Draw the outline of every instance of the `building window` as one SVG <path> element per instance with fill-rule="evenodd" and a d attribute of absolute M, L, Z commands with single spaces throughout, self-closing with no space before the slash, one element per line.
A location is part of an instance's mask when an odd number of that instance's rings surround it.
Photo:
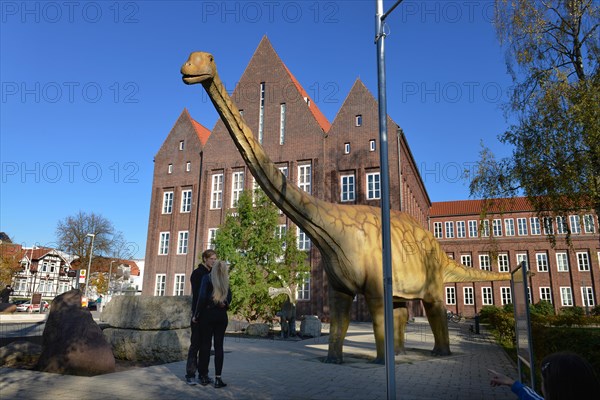
<path fill-rule="evenodd" d="M 454 222 L 452 221 L 446 221 L 445 224 L 446 238 L 454 238 Z"/>
<path fill-rule="evenodd" d="M 473 287 L 468 286 L 463 288 L 464 304 L 467 305 L 473 305 L 474 303 Z"/>
<path fill-rule="evenodd" d="M 539 217 L 530 217 L 531 234 L 534 235 L 539 235 L 541 234 Z"/>
<path fill-rule="evenodd" d="M 489 220 L 482 220 L 481 223 L 481 236 L 484 237 L 489 237 L 490 235 L 490 231 Z"/>
<path fill-rule="evenodd" d="M 510 304 L 512 303 L 511 288 L 509 287 L 501 287 L 501 304 L 503 305 Z"/>
<path fill-rule="evenodd" d="M 579 215 L 570 215 L 569 217 L 571 232 L 573 234 L 580 234 L 581 232 L 580 218 Z"/>
<path fill-rule="evenodd" d="M 173 170 L 173 164 L 168 164 L 168 174 L 172 174 Z"/>
<path fill-rule="evenodd" d="M 298 227 L 297 228 L 297 247 L 299 250 L 306 251 L 310 250 L 310 240 L 308 236 Z"/>
<path fill-rule="evenodd" d="M 157 296 L 165 296 L 166 278 L 166 274 L 156 274 L 156 280 L 155 291 L 154 295 Z"/>
<path fill-rule="evenodd" d="M 219 228 L 209 228 L 208 231 L 207 243 L 208 243 L 207 249 L 213 249 L 215 248 L 214 241 L 215 240 L 218 229 Z"/>
<path fill-rule="evenodd" d="M 244 187 L 244 171 L 239 171 L 232 174 L 232 190 L 231 207 L 236 208 L 240 196 L 243 191 Z"/>
<path fill-rule="evenodd" d="M 162 214 L 171 214 L 172 212 L 173 198 L 173 193 L 174 192 L 170 191 L 168 192 L 164 192 L 163 197 L 163 201 Z"/>
<path fill-rule="evenodd" d="M 434 222 L 434 237 L 439 239 L 443 238 L 442 222 Z"/>
<path fill-rule="evenodd" d="M 456 295 L 455 288 L 453 287 L 446 287 L 446 304 L 449 305 L 455 305 L 456 303 Z"/>
<path fill-rule="evenodd" d="M 298 166 L 298 185 L 300 189 L 310 194 L 311 192 L 311 164 L 303 165 Z"/>
<path fill-rule="evenodd" d="M 304 279 L 302 283 L 298 285 L 297 290 L 297 299 L 300 300 L 310 300 L 310 273 L 306 273 Z"/>
<path fill-rule="evenodd" d="M 182 190 L 182 196 L 180 212 L 183 213 L 187 213 L 191 212 L 192 194 L 192 190 Z"/>
<path fill-rule="evenodd" d="M 528 268 L 529 266 L 528 261 L 528 257 L 527 253 L 521 253 L 516 255 L 517 263 L 518 267 L 519 266 L 524 262 Z"/>
<path fill-rule="evenodd" d="M 568 272 L 569 270 L 568 256 L 566 252 L 557 252 L 556 255 L 557 267 L 557 271 L 560 272 Z"/>
<path fill-rule="evenodd" d="M 544 217 L 543 220 L 543 227 L 544 235 L 553 235 L 554 233 L 553 222 L 553 218 L 551 217 Z"/>
<path fill-rule="evenodd" d="M 466 237 L 465 222 L 463 221 L 457 221 L 456 224 L 457 237 L 460 238 L 464 238 Z"/>
<path fill-rule="evenodd" d="M 369 141 L 369 151 L 373 152 L 374 151 L 376 150 L 376 141 L 372 139 L 372 140 Z"/>
<path fill-rule="evenodd" d="M 479 258 L 480 269 L 484 270 L 491 271 L 490 261 L 490 257 L 489 254 L 481 254 L 480 253 Z"/>
<path fill-rule="evenodd" d="M 349 154 L 350 152 L 350 143 L 344 143 L 344 154 Z"/>
<path fill-rule="evenodd" d="M 490 287 L 482 287 L 482 305 L 493 305 L 493 295 L 492 288 Z"/>
<path fill-rule="evenodd" d="M 587 252 L 577 252 L 576 254 L 577 258 L 578 268 L 579 271 L 589 271 L 590 269 L 590 263 L 589 256 Z"/>
<path fill-rule="evenodd" d="M 548 263 L 548 257 L 546 253 L 537 253 L 536 256 L 537 271 L 540 272 L 548 272 L 549 268 Z"/>
<path fill-rule="evenodd" d="M 508 254 L 499 254 L 498 257 L 498 262 L 499 272 L 510 272 L 509 262 L 509 258 Z"/>
<path fill-rule="evenodd" d="M 179 149 L 180 151 L 184 150 L 184 140 L 181 140 L 179 143 Z"/>
<path fill-rule="evenodd" d="M 523 236 L 528 235 L 527 219 L 525 218 L 518 218 L 517 221 L 518 234 L 519 236 Z"/>
<path fill-rule="evenodd" d="M 355 175 L 341 175 L 341 202 L 355 201 Z"/>
<path fill-rule="evenodd" d="M 223 179 L 223 174 L 212 174 L 211 195 L 211 202 L 210 209 L 220 209 L 222 206 L 222 201 Z"/>
<path fill-rule="evenodd" d="M 464 254 L 466 255 L 461 255 L 461 264 L 467 267 L 472 267 L 472 259 L 470 254 Z"/>
<path fill-rule="evenodd" d="M 583 220 L 584 230 L 585 233 L 595 233 L 595 229 L 594 216 L 589 214 L 583 216 Z"/>
<path fill-rule="evenodd" d="M 573 306 L 573 302 L 572 291 L 571 287 L 560 287 L 561 297 L 561 305 L 564 306 Z"/>
<path fill-rule="evenodd" d="M 261 144 L 263 143 L 264 127 L 264 117 L 265 95 L 265 82 L 261 82 L 260 85 L 260 99 L 259 116 L 258 139 L 259 143 Z"/>
<path fill-rule="evenodd" d="M 282 145 L 285 143 L 285 136 L 286 116 L 286 104 L 281 102 L 280 107 L 280 127 L 279 144 Z"/>
<path fill-rule="evenodd" d="M 177 254 L 187 254 L 188 250 L 188 244 L 189 232 L 187 231 L 179 231 L 178 234 L 178 241 Z"/>
<path fill-rule="evenodd" d="M 158 254 L 161 255 L 166 255 L 168 254 L 169 246 L 170 233 L 168 232 L 160 232 L 160 236 Z"/>
<path fill-rule="evenodd" d="M 186 172 L 190 172 L 191 170 L 191 162 L 187 161 L 189 162 L 186 162 Z"/>
<path fill-rule="evenodd" d="M 356 115 L 355 118 L 355 126 L 358 127 L 362 126 L 362 115 Z"/>
<path fill-rule="evenodd" d="M 540 300 L 547 301 L 551 303 L 552 303 L 551 288 L 549 287 L 541 287 L 539 288 L 540 292 Z"/>
<path fill-rule="evenodd" d="M 469 233 L 469 237 L 474 238 L 474 237 L 478 237 L 478 221 L 476 220 L 469 220 L 468 223 Z"/>
<path fill-rule="evenodd" d="M 582 288 L 581 286 L 582 302 L 583 306 L 587 308 L 588 307 L 594 307 L 595 305 L 593 289 L 592 287 L 587 287 L 583 286 Z"/>
<path fill-rule="evenodd" d="M 506 219 L 504 220 L 505 228 L 505 232 L 506 236 L 514 236 L 515 234 L 515 230 L 514 219 L 510 218 L 511 219 Z"/>
<path fill-rule="evenodd" d="M 500 219 L 494 219 L 492 223 L 493 231 L 493 235 L 496 237 L 502 236 L 502 220 Z"/>
<path fill-rule="evenodd" d="M 380 199 L 381 195 L 380 180 L 380 175 L 379 171 L 374 173 L 366 173 L 367 187 L 367 197 L 366 195 L 367 200 L 371 200 Z"/>
<path fill-rule="evenodd" d="M 566 234 L 568 231 L 568 227 L 566 218 L 563 216 L 557 216 L 556 219 L 557 230 L 557 234 Z"/>
<path fill-rule="evenodd" d="M 175 274 L 174 277 L 174 288 L 173 295 L 176 296 L 183 296 L 184 294 L 185 282 L 185 274 Z"/>

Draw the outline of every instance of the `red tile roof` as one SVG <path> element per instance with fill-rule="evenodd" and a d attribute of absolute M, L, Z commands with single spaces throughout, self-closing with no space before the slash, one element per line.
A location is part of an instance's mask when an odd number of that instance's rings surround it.
<path fill-rule="evenodd" d="M 192 118 L 187 109 L 188 108 L 184 108 L 184 112 L 187 116 L 191 122 L 194 129 L 203 147 L 205 145 L 211 133 L 211 131 L 202 125 Z"/>
<path fill-rule="evenodd" d="M 469 215 L 478 215 L 482 213 L 486 204 L 484 200 L 461 200 L 457 201 L 433 202 L 430 211 L 430 217 Z M 512 199 L 496 199 L 487 207 L 486 213 L 508 213 L 528 211 L 534 211 L 534 209 L 525 197 L 519 197 Z"/>

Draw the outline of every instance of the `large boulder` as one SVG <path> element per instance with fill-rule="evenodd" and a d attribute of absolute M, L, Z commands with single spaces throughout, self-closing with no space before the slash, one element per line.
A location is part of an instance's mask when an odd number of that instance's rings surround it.
<path fill-rule="evenodd" d="M 320 337 L 321 335 L 322 324 L 318 317 L 314 315 L 307 315 L 302 319 L 300 331 L 301 331 L 301 336 L 305 337 Z"/>
<path fill-rule="evenodd" d="M 99 326 L 94 321 L 90 311 L 81 307 L 81 292 L 77 290 L 72 290 L 58 296 L 53 300 L 43 333 L 42 344 L 42 352 L 37 364 L 37 369 L 46 372 L 90 376 L 115 372 L 115 361 L 110 344 L 106 341 Z"/>
<path fill-rule="evenodd" d="M 10 343 L 0 348 L 0 366 L 8 366 L 35 365 L 39 358 L 42 352 L 42 346 L 38 344 L 27 341 L 19 340 Z"/>
<path fill-rule="evenodd" d="M 117 359 L 136 361 L 169 362 L 184 360 L 187 356 L 187 352 L 190 344 L 191 296 L 165 296 L 157 297 L 135 296 L 119 296 L 114 298 L 104 307 L 102 319 L 108 326 L 104 331 L 104 335 L 108 342 L 112 345 L 114 354 Z"/>

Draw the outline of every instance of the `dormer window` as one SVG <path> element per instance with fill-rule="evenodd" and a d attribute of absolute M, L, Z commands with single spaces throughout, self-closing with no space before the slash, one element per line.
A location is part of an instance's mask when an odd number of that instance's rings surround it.
<path fill-rule="evenodd" d="M 358 127 L 362 126 L 362 115 L 356 115 L 355 118 L 355 126 Z"/>
<path fill-rule="evenodd" d="M 344 154 L 349 154 L 350 152 L 350 143 L 345 143 L 344 146 Z"/>
<path fill-rule="evenodd" d="M 184 148 L 184 140 L 181 140 L 179 143 L 179 149 L 181 152 Z"/>

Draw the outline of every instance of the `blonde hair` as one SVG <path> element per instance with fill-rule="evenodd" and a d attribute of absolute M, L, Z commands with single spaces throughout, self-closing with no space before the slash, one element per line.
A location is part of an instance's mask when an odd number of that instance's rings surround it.
<path fill-rule="evenodd" d="M 213 266 L 210 273 L 213 287 L 213 294 L 212 298 L 215 303 L 224 303 L 227 298 L 229 287 L 229 281 L 228 266 L 225 261 L 216 261 Z"/>

